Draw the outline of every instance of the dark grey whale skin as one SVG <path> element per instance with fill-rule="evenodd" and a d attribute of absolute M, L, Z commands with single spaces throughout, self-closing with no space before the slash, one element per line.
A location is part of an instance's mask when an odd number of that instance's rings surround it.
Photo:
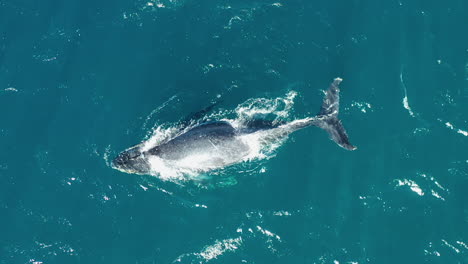
<path fill-rule="evenodd" d="M 215 121 L 203 123 L 165 142 L 146 151 L 141 151 L 140 144 L 120 153 L 112 162 L 113 167 L 122 171 L 139 174 L 150 174 L 150 166 L 147 158 L 153 155 L 165 160 L 179 160 L 194 152 L 203 153 L 203 151 L 210 153 L 217 152 L 227 154 L 234 153 L 238 154 L 249 150 L 238 138 L 239 135 L 253 133 L 260 130 L 268 130 L 277 128 L 283 124 L 275 124 L 267 120 L 253 120 L 246 123 L 242 128 L 236 129 L 229 123 L 225 121 Z M 328 132 L 330 138 L 340 146 L 348 150 L 354 150 L 357 148 L 350 144 L 348 136 L 341 122 L 338 118 L 339 106 L 339 85 L 342 79 L 336 78 L 326 92 L 320 112 L 316 117 L 310 118 L 306 121 L 293 125 L 293 129 L 289 131 L 289 133 L 299 129 L 313 125 L 321 128 Z M 226 161 L 223 165 L 230 165 Z"/>
<path fill-rule="evenodd" d="M 235 140 L 235 136 L 239 133 L 227 122 L 223 121 L 215 121 L 201 124 L 178 136 L 165 143 L 155 147 L 149 150 L 148 153 L 152 155 L 156 155 L 166 160 L 177 160 L 182 158 L 183 154 L 192 149 L 200 148 L 203 145 L 207 144 L 211 145 L 212 144 L 216 146 L 221 145 L 225 141 L 230 141 Z"/>

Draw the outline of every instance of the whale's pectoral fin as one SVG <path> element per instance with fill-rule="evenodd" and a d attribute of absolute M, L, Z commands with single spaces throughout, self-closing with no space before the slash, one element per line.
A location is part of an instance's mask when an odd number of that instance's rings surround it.
<path fill-rule="evenodd" d="M 351 144 L 349 140 L 348 136 L 341 122 L 338 117 L 339 109 L 339 91 L 340 93 L 339 85 L 343 79 L 339 78 L 335 78 L 333 82 L 325 93 L 324 100 L 318 117 L 314 120 L 313 124 L 327 131 L 330 136 L 330 138 L 334 141 L 340 146 L 348 150 L 354 150 L 357 148 Z"/>
<path fill-rule="evenodd" d="M 207 114 L 212 111 L 214 107 L 215 107 L 223 101 L 219 100 L 212 103 L 212 104 L 201 110 L 197 112 L 192 113 L 188 116 L 186 117 L 182 120 L 180 122 L 182 125 L 184 127 L 190 124 L 191 122 L 204 118 L 206 114 Z"/>

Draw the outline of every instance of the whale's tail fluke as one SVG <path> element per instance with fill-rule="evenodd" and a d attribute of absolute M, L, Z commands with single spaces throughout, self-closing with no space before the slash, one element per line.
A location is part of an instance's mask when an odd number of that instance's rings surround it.
<path fill-rule="evenodd" d="M 342 147 L 348 150 L 354 150 L 358 148 L 354 146 L 350 143 L 347 134 L 342 124 L 340 119 L 338 119 L 339 107 L 339 91 L 340 93 L 339 85 L 343 79 L 340 78 L 335 78 L 331 85 L 325 93 L 325 95 L 321 109 L 318 115 L 312 123 L 314 125 L 326 130 L 332 140 Z"/>

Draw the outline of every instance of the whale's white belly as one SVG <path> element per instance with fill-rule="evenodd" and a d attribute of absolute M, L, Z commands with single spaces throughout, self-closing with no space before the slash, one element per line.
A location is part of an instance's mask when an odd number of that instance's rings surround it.
<path fill-rule="evenodd" d="M 172 146 L 170 151 L 165 151 L 164 154 L 159 156 L 160 160 L 166 163 L 179 168 L 191 170 L 206 171 L 227 166 L 233 164 L 240 162 L 250 153 L 250 146 L 244 142 L 242 135 L 228 138 L 212 138 L 208 137 L 195 139 L 180 145 Z"/>

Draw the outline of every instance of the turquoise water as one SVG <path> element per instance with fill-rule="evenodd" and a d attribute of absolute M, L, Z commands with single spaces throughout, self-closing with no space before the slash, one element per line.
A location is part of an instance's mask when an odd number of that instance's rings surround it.
<path fill-rule="evenodd" d="M 156 0 L 152 1 L 19 1 L 3 0 L 0 6 L 0 263 L 390 263 L 468 263 L 468 33 L 468 1 L 458 1 L 228 1 Z M 325 132 L 313 127 L 296 132 L 266 159 L 254 161 L 189 180 L 164 180 L 159 177 L 124 174 L 110 167 L 109 162 L 117 153 L 152 136 L 156 127 L 168 127 L 217 100 L 221 101 L 213 113 L 234 110 L 245 101 L 260 98 L 284 98 L 289 91 L 297 92 L 293 107 L 288 112 L 290 119 L 314 115 L 320 107 L 323 91 L 337 75 L 343 78 L 340 116 L 357 151 L 345 151 L 328 139 Z"/>

